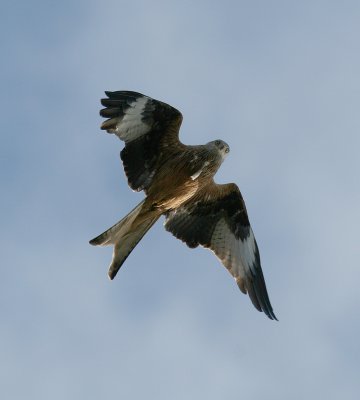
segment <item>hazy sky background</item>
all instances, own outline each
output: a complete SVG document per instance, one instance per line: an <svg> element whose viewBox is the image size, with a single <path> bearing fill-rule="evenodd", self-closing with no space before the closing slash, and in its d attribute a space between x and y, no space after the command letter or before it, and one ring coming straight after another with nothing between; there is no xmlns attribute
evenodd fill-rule
<svg viewBox="0 0 360 400"><path fill-rule="evenodd" d="M359 248L360 54L360 2L354 1L35 1L2 1L1 22L1 135L0 158L1 194L1 267L0 394L2 399L145 399L358 399L360 389ZM103 90L136 90L171 104L185 115L180 138L187 144L201 144L220 137L231 145L231 153L217 175L217 182L236 182L242 190L259 247L270 298L279 323L256 311L212 253L203 249L190 250L164 230L160 220L128 259L113 283L106 276L112 248L92 248L87 242L126 214L143 196L128 189L118 155L123 144L115 137L101 132L98 112Z"/></svg>

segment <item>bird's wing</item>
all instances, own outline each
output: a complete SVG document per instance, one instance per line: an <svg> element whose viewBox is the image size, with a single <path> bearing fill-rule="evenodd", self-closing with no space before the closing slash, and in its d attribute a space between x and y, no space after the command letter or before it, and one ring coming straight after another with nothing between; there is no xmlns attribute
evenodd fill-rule
<svg viewBox="0 0 360 400"><path fill-rule="evenodd" d="M270 303L260 262L259 250L252 230L249 221L244 201L239 189L235 184L217 185L213 181L190 200L182 206L166 214L165 228L177 238L186 243L189 247L193 248L199 245L208 248L214 252L235 279L242 293L248 293L252 302L257 309L264 312L271 319L276 319Z"/></svg>
<svg viewBox="0 0 360 400"><path fill-rule="evenodd" d="M126 143L120 154L128 180L129 187L137 191L146 190L150 185L164 154L171 157L171 151L175 151L184 146L179 142L178 134L182 119L182 114L176 109L165 103L158 101L139 93L130 91L118 91L112 92L106 91L107 98L101 99L101 104L106 107L99 112L101 116L108 119L102 123L101 128L109 133L113 133Z"/></svg>

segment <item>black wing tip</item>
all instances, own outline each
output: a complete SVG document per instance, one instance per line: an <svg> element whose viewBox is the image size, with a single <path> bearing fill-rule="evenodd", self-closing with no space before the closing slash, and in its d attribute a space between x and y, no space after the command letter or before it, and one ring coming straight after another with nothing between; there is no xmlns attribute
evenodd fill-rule
<svg viewBox="0 0 360 400"><path fill-rule="evenodd" d="M271 309L264 310L264 309L260 311L263 311L269 319L277 321L279 321L277 317L275 315L271 307L269 308Z"/></svg>
<svg viewBox="0 0 360 400"><path fill-rule="evenodd" d="M257 308L260 312L264 312L265 314L269 319L279 321L274 313L269 299L267 293L264 294L266 295L260 296L263 298L258 298L259 306L258 308L254 303L253 299L251 299L256 309Z"/></svg>
<svg viewBox="0 0 360 400"><path fill-rule="evenodd" d="M270 303L260 305L256 299L256 301L250 296L251 301L254 306L259 312L263 312L270 320L273 320L278 321L278 319L274 313Z"/></svg>
<svg viewBox="0 0 360 400"><path fill-rule="evenodd" d="M108 119L101 124L100 129L105 130L109 133L116 133L116 127L119 122L131 103L135 101L141 97L147 97L140 93L132 91L105 91L107 98L101 98L100 101L101 105L106 108L104 108L99 111L100 116Z"/></svg>
<svg viewBox="0 0 360 400"><path fill-rule="evenodd" d="M260 302L261 311L262 311L267 315L269 319L278 321L278 320L273 311L268 294L266 289L265 282L264 283L264 288L258 294L258 295Z"/></svg>
<svg viewBox="0 0 360 400"><path fill-rule="evenodd" d="M145 95L139 92L126 90L120 90L118 91L105 91L106 96L110 99L114 99L122 97L136 97L134 98L142 97L146 97Z"/></svg>
<svg viewBox="0 0 360 400"><path fill-rule="evenodd" d="M264 279L259 279L261 280L248 281L244 287L244 291L238 282L239 289L244 293L248 293L248 294L253 305L259 312L263 312L269 319L279 321L273 311L267 291Z"/></svg>

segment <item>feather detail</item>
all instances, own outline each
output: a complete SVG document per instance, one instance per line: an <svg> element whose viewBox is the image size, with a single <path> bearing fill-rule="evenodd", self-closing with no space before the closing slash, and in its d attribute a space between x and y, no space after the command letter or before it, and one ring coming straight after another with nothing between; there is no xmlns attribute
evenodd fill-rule
<svg viewBox="0 0 360 400"><path fill-rule="evenodd" d="M130 213L117 223L100 235L90 241L90 244L98 246L103 246L114 245L113 255L108 274L111 281L115 277L119 269L135 247L160 216L159 213L148 211L144 212L144 201L143 201L133 209Z"/></svg>

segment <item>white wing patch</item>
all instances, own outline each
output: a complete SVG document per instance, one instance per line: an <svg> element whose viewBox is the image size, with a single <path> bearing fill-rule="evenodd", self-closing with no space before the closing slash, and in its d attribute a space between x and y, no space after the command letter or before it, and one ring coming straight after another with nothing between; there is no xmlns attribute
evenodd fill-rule
<svg viewBox="0 0 360 400"><path fill-rule="evenodd" d="M191 179L193 180L197 179L200 175L202 171L202 169L200 169L200 170L195 173L196 174L191 175Z"/></svg>
<svg viewBox="0 0 360 400"><path fill-rule="evenodd" d="M244 279L245 275L249 274L255 264L255 256L256 252L255 239L251 229L248 237L243 240L236 238L229 228L225 220L221 219L216 226L211 239L211 248L238 283Z"/></svg>
<svg viewBox="0 0 360 400"><path fill-rule="evenodd" d="M254 235L252 230L250 226L250 229L249 236L242 241L243 240L239 240L240 244L240 255L242 259L244 265L246 265L253 273L254 274L256 273L255 268L254 270L256 263L256 248Z"/></svg>
<svg viewBox="0 0 360 400"><path fill-rule="evenodd" d="M115 131L114 133L122 140L128 142L136 139L145 134L149 131L149 126L142 121L142 114L148 101L148 97L139 97L137 100L131 103L129 108L125 112L124 116L118 120Z"/></svg>
<svg viewBox="0 0 360 400"><path fill-rule="evenodd" d="M206 160L202 168L192 175L191 174L191 179L194 180L198 178L201 174L203 172L204 168L205 167L209 165L209 162L207 161ZM195 157L197 157L196 155Z"/></svg>

